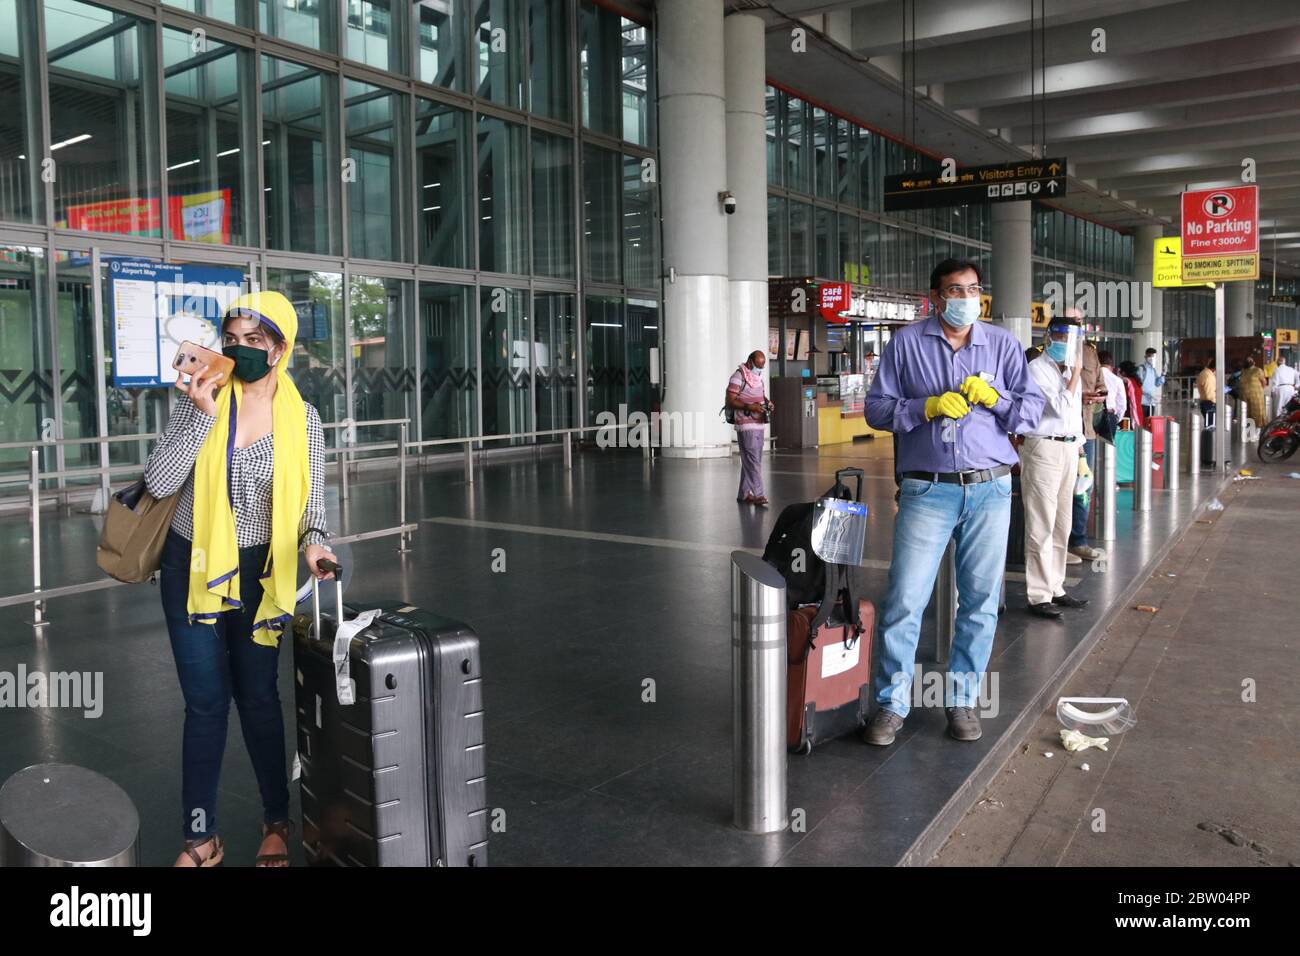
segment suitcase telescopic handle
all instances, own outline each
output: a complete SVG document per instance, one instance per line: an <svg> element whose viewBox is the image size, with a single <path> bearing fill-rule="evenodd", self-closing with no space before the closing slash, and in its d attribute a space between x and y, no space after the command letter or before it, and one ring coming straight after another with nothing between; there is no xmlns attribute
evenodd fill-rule
<svg viewBox="0 0 1300 956"><path fill-rule="evenodd" d="M836 471L836 480L837 486L843 483L841 479L845 477L855 477L857 480L857 488L855 500L861 502L862 485L864 474L863 469L856 467L846 467ZM847 484L845 486L847 490Z"/></svg>
<svg viewBox="0 0 1300 956"><path fill-rule="evenodd" d="M324 571L329 571L335 574L333 579L336 598L336 623L342 623L344 619L344 611L342 595L342 565L332 560L322 558L317 561L317 569ZM312 574L312 597L314 637L319 640L324 639L322 628L319 593L320 585L320 579Z"/></svg>

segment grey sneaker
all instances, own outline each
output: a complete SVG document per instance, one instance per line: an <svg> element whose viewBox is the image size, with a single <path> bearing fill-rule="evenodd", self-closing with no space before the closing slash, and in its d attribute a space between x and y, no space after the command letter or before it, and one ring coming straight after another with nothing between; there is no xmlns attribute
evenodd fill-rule
<svg viewBox="0 0 1300 956"><path fill-rule="evenodd" d="M864 743L877 746L887 746L893 743L896 735L903 725L904 718L889 710L880 707L872 716L868 724L862 732L861 736Z"/></svg>
<svg viewBox="0 0 1300 956"><path fill-rule="evenodd" d="M948 721L948 728L950 736L957 740L970 742L980 739L982 732L980 722L972 707L950 707L945 709Z"/></svg>

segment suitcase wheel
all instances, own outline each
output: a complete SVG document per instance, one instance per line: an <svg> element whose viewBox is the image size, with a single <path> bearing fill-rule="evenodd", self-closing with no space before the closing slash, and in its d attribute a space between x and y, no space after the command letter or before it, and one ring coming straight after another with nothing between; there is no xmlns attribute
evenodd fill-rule
<svg viewBox="0 0 1300 956"><path fill-rule="evenodd" d="M795 749L795 753L805 756L810 755L813 749L813 745L810 738L805 737Z"/></svg>

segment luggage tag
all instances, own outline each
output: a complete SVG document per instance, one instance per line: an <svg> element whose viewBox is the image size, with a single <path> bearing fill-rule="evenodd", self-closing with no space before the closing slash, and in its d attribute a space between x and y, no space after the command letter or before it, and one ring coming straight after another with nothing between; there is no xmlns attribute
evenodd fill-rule
<svg viewBox="0 0 1300 956"><path fill-rule="evenodd" d="M350 676L350 645L352 638L367 628L380 613L380 609L372 609L360 613L356 618L338 624L334 641L332 655L335 667L337 696L340 705L348 706L355 703L355 683Z"/></svg>

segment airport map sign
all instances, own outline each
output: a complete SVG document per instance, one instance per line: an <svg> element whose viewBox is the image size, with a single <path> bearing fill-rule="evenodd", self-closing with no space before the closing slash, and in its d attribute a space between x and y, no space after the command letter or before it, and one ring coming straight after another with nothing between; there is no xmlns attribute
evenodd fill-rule
<svg viewBox="0 0 1300 956"><path fill-rule="evenodd" d="M148 259L112 258L108 261L112 340L113 381L115 387L152 387L173 385L177 377L171 363L180 344L187 340L206 347L219 349L220 316L242 292L243 270L185 264L170 264Z"/></svg>
<svg viewBox="0 0 1300 956"><path fill-rule="evenodd" d="M1254 279L1259 278L1259 251L1258 230L1259 206L1257 185L1190 191L1181 194L1182 263L1181 276L1184 283Z"/></svg>
<svg viewBox="0 0 1300 956"><path fill-rule="evenodd" d="M883 192L884 211L890 211L992 202L1048 199L1063 196L1066 191L1066 158L1048 158L972 167L960 167L885 176Z"/></svg>

